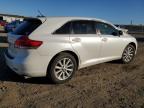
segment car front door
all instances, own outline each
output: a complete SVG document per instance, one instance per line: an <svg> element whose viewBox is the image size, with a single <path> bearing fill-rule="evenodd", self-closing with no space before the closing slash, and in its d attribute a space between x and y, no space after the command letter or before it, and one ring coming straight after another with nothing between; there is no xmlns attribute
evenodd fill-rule
<svg viewBox="0 0 144 108"><path fill-rule="evenodd" d="M123 46L123 40L121 36L119 36L119 33L117 29L116 29L112 26L108 24L99 22L97 23L96 24L96 28L99 32L100 31L101 42L102 42L101 46L101 50L100 53L101 51L100 58L108 59L111 59L120 58L122 54Z"/></svg>

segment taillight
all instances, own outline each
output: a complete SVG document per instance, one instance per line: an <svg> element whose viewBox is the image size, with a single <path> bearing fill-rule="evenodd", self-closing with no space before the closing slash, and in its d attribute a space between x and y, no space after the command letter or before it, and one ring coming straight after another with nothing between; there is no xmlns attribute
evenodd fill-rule
<svg viewBox="0 0 144 108"><path fill-rule="evenodd" d="M15 47L18 48L25 48L32 49L35 48L33 49L40 47L43 42L42 41L32 40L27 37L29 36L23 36L19 38L15 41Z"/></svg>

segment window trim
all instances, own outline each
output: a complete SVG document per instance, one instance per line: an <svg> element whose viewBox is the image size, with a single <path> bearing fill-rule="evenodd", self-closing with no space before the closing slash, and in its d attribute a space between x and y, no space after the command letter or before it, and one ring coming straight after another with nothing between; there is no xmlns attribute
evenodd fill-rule
<svg viewBox="0 0 144 108"><path fill-rule="evenodd" d="M120 37L118 29L117 29L113 26L110 24L104 22L92 20L72 20L65 22L63 25L58 28L53 32L51 33L54 35L94 35L97 33L93 34L95 33L91 34L87 33L88 34L76 34L72 33L73 29L72 31L73 27L73 22L84 21L90 22L94 24L93 25L96 31L97 22L98 23L105 24L109 26L115 30L116 32L117 30L117 35L112 35L111 33L111 36L116 36ZM69 27L70 31L69 29L70 33L66 34L60 34L54 33L58 30L60 29L65 25L69 23L70 23L70 29ZM100 34L103 35L109 35L107 34Z"/></svg>

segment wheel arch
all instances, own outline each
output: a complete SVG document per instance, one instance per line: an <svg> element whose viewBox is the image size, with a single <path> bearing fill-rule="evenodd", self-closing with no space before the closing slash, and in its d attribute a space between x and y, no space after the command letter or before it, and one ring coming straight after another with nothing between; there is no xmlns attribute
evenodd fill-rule
<svg viewBox="0 0 144 108"><path fill-rule="evenodd" d="M135 49L135 55L137 52L137 43L133 42L131 42L127 45L133 45Z"/></svg>
<svg viewBox="0 0 144 108"><path fill-rule="evenodd" d="M77 64L77 69L78 69L80 61L78 56L75 52L68 50L64 50L66 51L62 51L54 55L50 61L47 68L47 73L49 69L51 64L57 56L61 54L62 53L67 53L72 55L72 57L73 55L75 59Z"/></svg>
<svg viewBox="0 0 144 108"><path fill-rule="evenodd" d="M133 45L135 48L136 50L137 47L135 43L133 42L131 42L127 45Z"/></svg>
<svg viewBox="0 0 144 108"><path fill-rule="evenodd" d="M136 50L135 55L137 51L137 44L134 42L131 42L127 43L125 47L124 47L122 51L121 56L121 58L125 49L128 45L133 45L134 46Z"/></svg>

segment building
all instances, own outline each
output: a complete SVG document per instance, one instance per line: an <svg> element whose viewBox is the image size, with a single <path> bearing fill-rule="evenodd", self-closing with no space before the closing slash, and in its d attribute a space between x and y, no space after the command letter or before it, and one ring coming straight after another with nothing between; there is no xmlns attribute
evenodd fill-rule
<svg viewBox="0 0 144 108"><path fill-rule="evenodd" d="M0 14L0 20L3 20L9 23L10 22L17 20L24 21L22 20L26 17L18 15L4 14Z"/></svg>

